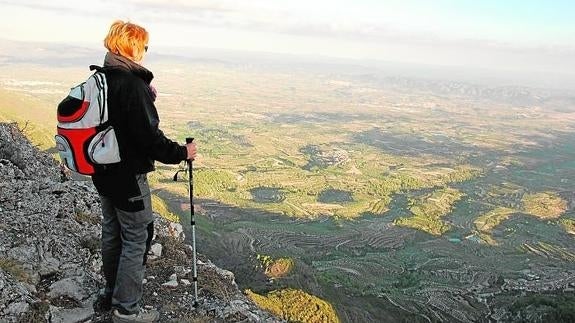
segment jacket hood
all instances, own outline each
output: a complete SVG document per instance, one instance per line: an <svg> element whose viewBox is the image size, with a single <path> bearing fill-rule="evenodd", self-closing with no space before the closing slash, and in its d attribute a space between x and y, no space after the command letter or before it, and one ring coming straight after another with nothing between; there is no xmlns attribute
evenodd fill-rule
<svg viewBox="0 0 575 323"><path fill-rule="evenodd" d="M127 70L131 72L142 79L147 83L150 84L153 78L153 73L144 67L123 56L108 52L105 57L104 62L104 68L119 68Z"/></svg>

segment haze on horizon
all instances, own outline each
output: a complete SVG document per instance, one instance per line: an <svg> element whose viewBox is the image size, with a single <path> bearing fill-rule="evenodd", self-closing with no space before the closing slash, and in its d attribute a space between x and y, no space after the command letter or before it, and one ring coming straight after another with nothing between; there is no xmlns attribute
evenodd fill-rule
<svg viewBox="0 0 575 323"><path fill-rule="evenodd" d="M1 38L23 41L39 41L100 47L111 22L117 19L128 20L142 25L151 33L150 48L159 51L170 47L220 49L277 53L442 66L450 68L495 71L500 74L513 74L520 78L542 78L549 84L561 87L561 83L570 84L564 88L575 88L575 70L568 66L575 66L575 26L572 22L575 3L567 0L543 1L531 0L487 1L423 0L395 1L358 0L278 1L252 0L247 1L217 0L168 1L154 0L127 0L123 1L95 0L86 5L67 0L0 0L1 13L0 32Z"/></svg>

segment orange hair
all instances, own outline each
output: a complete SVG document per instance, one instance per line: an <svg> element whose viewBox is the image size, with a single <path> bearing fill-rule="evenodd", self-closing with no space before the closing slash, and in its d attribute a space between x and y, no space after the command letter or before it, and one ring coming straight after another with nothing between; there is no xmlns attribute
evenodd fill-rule
<svg viewBox="0 0 575 323"><path fill-rule="evenodd" d="M118 20L113 22L108 33L108 34L104 40L104 45L110 52L127 58L135 62L141 61L144 55L149 38L148 32L141 26L128 22Z"/></svg>

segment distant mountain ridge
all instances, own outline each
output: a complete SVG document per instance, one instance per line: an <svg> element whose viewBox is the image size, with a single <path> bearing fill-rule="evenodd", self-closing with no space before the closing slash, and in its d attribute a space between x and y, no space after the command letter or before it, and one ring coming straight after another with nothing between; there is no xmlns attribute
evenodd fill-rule
<svg viewBox="0 0 575 323"><path fill-rule="evenodd" d="M250 68L306 72L312 70L335 76L371 83L381 86L432 92L438 94L463 96L475 99L485 99L505 103L530 106L539 105L549 107L559 111L570 111L575 109L575 94L569 90L548 89L544 87L513 85L522 83L501 81L497 84L478 83L470 76L463 79L456 77L450 79L447 75L451 73L467 73L464 68L449 67L413 66L404 63L361 61L281 54L194 48L173 48L161 47L156 51L151 51L146 59L150 62L159 62L193 64L207 64L224 65L230 67ZM102 61L105 49L86 46L52 43L35 43L0 39L0 65L21 64L35 64L51 66L79 66L97 64Z"/></svg>
<svg viewBox="0 0 575 323"><path fill-rule="evenodd" d="M488 86L462 82L426 79L420 79L392 76L382 76L374 74L365 74L357 76L357 79L366 82L379 85L383 88L392 88L404 90L412 90L428 92L435 95L440 95L457 96L474 99L485 100L522 106L544 106L559 111L571 111L575 110L575 95L565 91L541 89L522 86Z"/></svg>
<svg viewBox="0 0 575 323"><path fill-rule="evenodd" d="M100 48L78 45L71 45L55 43L39 43L23 42L0 39L0 65L21 64L34 64L59 67L68 66L76 67L81 66L87 66L93 64L100 64L103 60L106 50L103 46ZM187 57L180 55L165 53L150 52L147 59L151 60L180 61L190 63L229 64L229 62L219 59L211 58L210 56L202 57Z"/></svg>

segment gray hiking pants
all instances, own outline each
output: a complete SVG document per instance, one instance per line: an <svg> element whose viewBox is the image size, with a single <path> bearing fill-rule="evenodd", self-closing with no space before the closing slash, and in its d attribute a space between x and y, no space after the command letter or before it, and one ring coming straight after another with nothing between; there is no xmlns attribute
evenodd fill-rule
<svg viewBox="0 0 575 323"><path fill-rule="evenodd" d="M142 297L143 281L145 270L146 255L149 248L153 233L153 220L150 191L145 173L136 177L141 194L127 200L131 203L143 204L143 210L132 212L125 211L117 208L112 198L100 195L103 215L102 232L102 251L103 269L106 280L106 293L112 296L112 306L125 314L139 313L139 303Z"/></svg>

